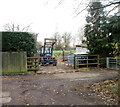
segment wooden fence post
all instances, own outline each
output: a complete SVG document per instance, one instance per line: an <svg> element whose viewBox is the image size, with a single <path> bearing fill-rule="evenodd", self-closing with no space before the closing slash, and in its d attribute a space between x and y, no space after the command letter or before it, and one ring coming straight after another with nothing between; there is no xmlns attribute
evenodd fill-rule
<svg viewBox="0 0 120 107"><path fill-rule="evenodd" d="M88 66L88 54L87 56L87 68Z"/></svg>
<svg viewBox="0 0 120 107"><path fill-rule="evenodd" d="M100 59L98 54L97 59L97 63L98 63L97 67L99 67L99 64L100 60L99 62Z"/></svg>
<svg viewBox="0 0 120 107"><path fill-rule="evenodd" d="M38 69L39 71L39 58L37 57L28 57L27 59L27 63L28 71L35 71L35 73Z"/></svg>

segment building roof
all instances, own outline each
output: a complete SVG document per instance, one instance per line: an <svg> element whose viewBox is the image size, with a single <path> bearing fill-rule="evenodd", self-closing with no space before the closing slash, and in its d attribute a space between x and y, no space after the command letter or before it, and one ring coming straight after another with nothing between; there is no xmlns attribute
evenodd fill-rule
<svg viewBox="0 0 120 107"><path fill-rule="evenodd" d="M81 45L76 45L76 47L83 47L87 48L87 44L79 44Z"/></svg>

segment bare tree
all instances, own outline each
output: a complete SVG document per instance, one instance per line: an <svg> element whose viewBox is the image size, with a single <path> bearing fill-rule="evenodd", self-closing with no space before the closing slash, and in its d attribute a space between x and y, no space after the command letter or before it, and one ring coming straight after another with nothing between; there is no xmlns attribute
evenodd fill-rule
<svg viewBox="0 0 120 107"><path fill-rule="evenodd" d="M6 24L2 27L4 27L4 30L9 31L13 31L24 32L28 32L30 30L31 24L27 25L29 26L22 27L21 25L12 23L11 24L9 23L7 24Z"/></svg>
<svg viewBox="0 0 120 107"><path fill-rule="evenodd" d="M62 37L63 39L63 45L65 50L69 48L70 46L71 40L72 38L71 33L65 32Z"/></svg>
<svg viewBox="0 0 120 107"><path fill-rule="evenodd" d="M76 41L76 37L74 37L76 36L72 37L73 47L75 47Z"/></svg>
<svg viewBox="0 0 120 107"><path fill-rule="evenodd" d="M81 44L84 39L85 39L84 34L84 28L80 28L77 35L77 44Z"/></svg>
<svg viewBox="0 0 120 107"><path fill-rule="evenodd" d="M39 50L42 45L43 45L41 41L38 42L37 40L36 44L36 48Z"/></svg>
<svg viewBox="0 0 120 107"><path fill-rule="evenodd" d="M59 50L63 48L62 43L62 39L61 35L57 32L56 31L52 38L56 39L57 41L57 42L54 47L54 49Z"/></svg>

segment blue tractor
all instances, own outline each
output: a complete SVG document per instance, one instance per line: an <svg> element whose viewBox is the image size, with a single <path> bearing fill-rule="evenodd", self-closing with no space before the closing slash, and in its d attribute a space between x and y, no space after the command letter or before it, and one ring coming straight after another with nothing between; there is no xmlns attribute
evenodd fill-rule
<svg viewBox="0 0 120 107"><path fill-rule="evenodd" d="M57 40L55 39L45 38L44 41L44 46L40 47L40 63L42 66L48 64L53 64L53 66L56 66L57 64L57 60L54 56L53 58L53 47Z"/></svg>

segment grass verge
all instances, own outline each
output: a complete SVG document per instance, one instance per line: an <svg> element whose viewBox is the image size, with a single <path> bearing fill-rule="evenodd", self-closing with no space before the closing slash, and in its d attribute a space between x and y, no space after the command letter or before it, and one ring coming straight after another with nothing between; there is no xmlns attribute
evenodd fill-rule
<svg viewBox="0 0 120 107"><path fill-rule="evenodd" d="M28 74L28 72L3 72L2 74L4 75L11 74Z"/></svg>

